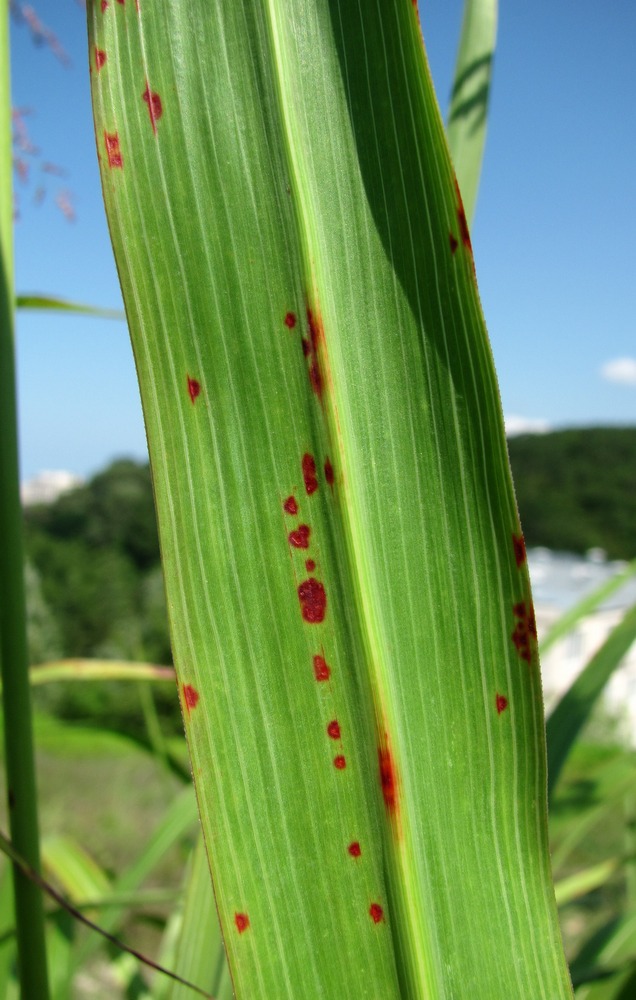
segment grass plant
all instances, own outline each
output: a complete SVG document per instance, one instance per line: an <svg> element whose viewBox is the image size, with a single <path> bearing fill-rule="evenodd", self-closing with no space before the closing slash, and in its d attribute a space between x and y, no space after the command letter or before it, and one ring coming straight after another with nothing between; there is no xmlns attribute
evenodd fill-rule
<svg viewBox="0 0 636 1000"><path fill-rule="evenodd" d="M83 758L94 795L121 764L117 796L127 859L100 857L100 837L46 836L43 845L45 876L112 935L160 932L160 961L215 999L242 998L539 998L572 996L559 928L548 850L545 741L536 636L525 551L513 494L495 375L478 298L469 229L483 149L497 10L495 0L467 0L448 136L461 182L457 183L426 63L415 3L356 5L339 0L245 0L229 5L88 2L90 53L97 142L106 205L138 369L149 441L177 679L197 797L183 769L184 742L164 738L151 691L168 673L153 664L58 661L32 670L31 684L130 679L141 685L146 741L37 719L40 748L65 745L66 767ZM47 1000L42 895L23 873L39 865L25 626L13 378L10 188L3 180L0 225L4 280L0 291L2 420L0 506L3 539L1 632L7 782L27 811L23 821L13 806L9 853L17 862L15 919L5 876L0 885L0 1000L16 997L16 944L23 997ZM550 720L559 899L579 914L592 892L630 884L631 862L613 838L599 859L580 852L582 837L615 815L634 791L631 754L615 749L585 759L574 739L636 630L632 611ZM630 894L604 902L605 925L567 939L580 998L619 1000L633 987L636 929ZM48 962L54 1000L71 1000L80 975L105 957L102 939L84 934L61 908L46 905ZM109 958L107 996L185 1000L192 988L147 974L127 955ZM8 91L0 90L0 177L8 176ZM162 890L186 850L190 860L179 906ZM134 843L140 807L150 783L155 829ZM23 296L23 307L86 309L43 296ZM9 70L4 3L0 66ZM148 884L162 864L172 873Z"/></svg>

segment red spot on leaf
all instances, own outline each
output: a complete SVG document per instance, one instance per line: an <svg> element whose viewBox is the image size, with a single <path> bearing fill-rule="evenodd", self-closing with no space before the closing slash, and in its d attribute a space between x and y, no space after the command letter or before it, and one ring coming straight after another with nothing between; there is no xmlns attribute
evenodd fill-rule
<svg viewBox="0 0 636 1000"><path fill-rule="evenodd" d="M298 505L294 496L292 495L287 498L283 505L285 512L291 515L296 515L298 511Z"/></svg>
<svg viewBox="0 0 636 1000"><path fill-rule="evenodd" d="M381 906L376 903L370 905L369 913L374 923L378 923L383 921L384 917L383 910Z"/></svg>
<svg viewBox="0 0 636 1000"><path fill-rule="evenodd" d="M239 934L241 934L247 930L250 925L249 918L247 914L237 912L235 915L235 924Z"/></svg>
<svg viewBox="0 0 636 1000"><path fill-rule="evenodd" d="M326 481L329 486L333 486L335 477L334 476L334 470L331 462L328 456L325 461L324 467L325 477Z"/></svg>
<svg viewBox="0 0 636 1000"><path fill-rule="evenodd" d="M301 607L302 618L309 624L316 624L321 623L324 619L326 612L327 599L325 589L322 583L313 577L311 577L299 584L298 591L298 595Z"/></svg>
<svg viewBox="0 0 636 1000"><path fill-rule="evenodd" d="M296 548L307 549L309 546L309 538L311 529L308 525L302 524L300 526L289 534L288 538L290 545Z"/></svg>
<svg viewBox="0 0 636 1000"><path fill-rule="evenodd" d="M314 571L316 567L315 561L311 559L307 559L305 564L306 570L310 573Z"/></svg>
<svg viewBox="0 0 636 1000"><path fill-rule="evenodd" d="M508 708L508 699L503 695L496 693L496 708L499 715Z"/></svg>
<svg viewBox="0 0 636 1000"><path fill-rule="evenodd" d="M333 764L335 768L339 770L344 770L346 767L346 760L343 755L339 755L334 758Z"/></svg>
<svg viewBox="0 0 636 1000"><path fill-rule="evenodd" d="M523 534L517 535L513 533L512 537L515 557L517 567L520 567L526 560L526 549L525 540Z"/></svg>
<svg viewBox="0 0 636 1000"><path fill-rule="evenodd" d="M117 2L123 6L125 4L125 0L117 0Z"/></svg>
<svg viewBox="0 0 636 1000"><path fill-rule="evenodd" d="M472 248L470 234L462 199L458 183L455 180L455 187L457 198L457 216L462 244L472 254Z"/></svg>
<svg viewBox="0 0 636 1000"><path fill-rule="evenodd" d="M147 80L146 83L146 88L142 95L142 99L147 103L149 112L150 119L153 131L156 135L157 131L156 122L162 116L163 112L162 102L159 94L151 91Z"/></svg>
<svg viewBox="0 0 636 1000"><path fill-rule="evenodd" d="M296 326L297 318L294 312L287 312L284 321L285 325L291 330Z"/></svg>
<svg viewBox="0 0 636 1000"><path fill-rule="evenodd" d="M313 658L313 666L315 679L319 682L328 681L331 673L330 669L326 662L325 658L321 655L315 655Z"/></svg>
<svg viewBox="0 0 636 1000"><path fill-rule="evenodd" d="M318 488L318 483L316 471L316 466L314 458L310 453L304 453L302 460L302 472L306 491L308 495L313 494Z"/></svg>
<svg viewBox="0 0 636 1000"><path fill-rule="evenodd" d="M449 241L451 252L454 255L459 245L457 240L451 231L449 234Z"/></svg>
<svg viewBox="0 0 636 1000"><path fill-rule="evenodd" d="M309 370L309 376L311 385L313 390L319 397L322 396L323 385L321 372L317 360L314 359L311 363Z"/></svg>
<svg viewBox="0 0 636 1000"><path fill-rule="evenodd" d="M513 606L513 613L517 621L511 637L521 659L530 664L533 658L533 649L537 639L536 621L534 611L531 603L519 602Z"/></svg>
<svg viewBox="0 0 636 1000"><path fill-rule="evenodd" d="M351 843L347 847L348 852L352 857L356 858L361 856L361 848L359 842L355 841Z"/></svg>
<svg viewBox="0 0 636 1000"><path fill-rule="evenodd" d="M183 684L183 696L188 713L196 708L199 700L199 694L193 686L188 684Z"/></svg>
<svg viewBox="0 0 636 1000"><path fill-rule="evenodd" d="M123 159L120 149L118 133L109 133L105 131L104 136L105 145L109 167L114 168L123 168Z"/></svg>
<svg viewBox="0 0 636 1000"><path fill-rule="evenodd" d="M104 13L108 6L108 0L102 0L101 5L101 9L102 13Z"/></svg>
<svg viewBox="0 0 636 1000"><path fill-rule="evenodd" d="M327 732L330 738L336 740L340 740L341 736L341 731L339 723L337 720L333 720L328 724L327 728Z"/></svg>
<svg viewBox="0 0 636 1000"><path fill-rule="evenodd" d="M106 52L102 50L95 46L94 53L96 70L98 71L102 68L106 61L107 57Z"/></svg>
<svg viewBox="0 0 636 1000"><path fill-rule="evenodd" d="M201 386L198 380L191 378L188 374L187 379L187 383L188 393L193 404L199 395L201 391Z"/></svg>
<svg viewBox="0 0 636 1000"><path fill-rule="evenodd" d="M317 349L318 344L324 335L320 318L316 315L309 306L307 309L307 317L311 340L311 344L314 351Z"/></svg>
<svg viewBox="0 0 636 1000"><path fill-rule="evenodd" d="M387 745L378 747L379 776L385 805L391 815L395 814L397 806L396 781L395 766L390 752Z"/></svg>

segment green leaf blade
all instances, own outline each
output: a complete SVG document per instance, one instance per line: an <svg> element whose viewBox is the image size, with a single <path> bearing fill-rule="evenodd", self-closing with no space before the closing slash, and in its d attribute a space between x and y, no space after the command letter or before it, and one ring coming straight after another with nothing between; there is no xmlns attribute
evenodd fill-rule
<svg viewBox="0 0 636 1000"><path fill-rule="evenodd" d="M569 989L559 941L546 840L542 714L528 577L523 561L494 372L476 291L470 240L426 67L413 4L372 6L362 15L352 4L271 2L207 9L193 1L158 10L91 10L92 44L107 57L92 82L104 189L138 367L150 444L175 655L193 769L224 935L238 996L451 997L567 996Z"/></svg>

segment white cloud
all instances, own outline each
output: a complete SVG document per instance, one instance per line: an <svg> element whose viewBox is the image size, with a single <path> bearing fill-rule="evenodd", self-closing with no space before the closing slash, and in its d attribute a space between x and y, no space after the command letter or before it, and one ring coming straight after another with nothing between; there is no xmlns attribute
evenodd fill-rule
<svg viewBox="0 0 636 1000"><path fill-rule="evenodd" d="M629 385L636 385L636 358L623 357L608 361L601 367L601 374L604 379L608 381Z"/></svg>
<svg viewBox="0 0 636 1000"><path fill-rule="evenodd" d="M546 433L550 430L550 426L547 420L540 418L529 418L517 415L509 415L505 417L505 427L507 436L514 436L522 434L542 434Z"/></svg>

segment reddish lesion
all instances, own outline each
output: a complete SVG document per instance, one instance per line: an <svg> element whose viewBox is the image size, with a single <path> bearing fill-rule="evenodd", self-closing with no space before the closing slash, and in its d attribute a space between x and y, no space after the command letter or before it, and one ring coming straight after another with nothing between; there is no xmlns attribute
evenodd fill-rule
<svg viewBox="0 0 636 1000"><path fill-rule="evenodd" d="M495 702L498 715L500 715L507 709L508 705L508 700L506 696L497 692Z"/></svg>
<svg viewBox="0 0 636 1000"><path fill-rule="evenodd" d="M111 133L104 131L104 139L108 163L109 168L116 168L123 169L123 159L120 147L119 137L117 132Z"/></svg>
<svg viewBox="0 0 636 1000"><path fill-rule="evenodd" d="M305 524L301 524L288 535L289 544L294 548L305 549L309 549L309 543L311 530L309 526Z"/></svg>
<svg viewBox="0 0 636 1000"><path fill-rule="evenodd" d="M182 690L183 692L183 698L188 714L197 707L199 700L199 694L193 686L189 684L183 684Z"/></svg>
<svg viewBox="0 0 636 1000"><path fill-rule="evenodd" d="M158 93L151 91L148 81L146 81L146 87L142 95L142 99L147 103L151 123L153 131L156 135L157 131L156 123L163 113L163 109L161 97Z"/></svg>
<svg viewBox="0 0 636 1000"><path fill-rule="evenodd" d="M198 396L200 395L201 389L201 385L198 380L187 375L187 385L188 393L193 404Z"/></svg>
<svg viewBox="0 0 636 1000"><path fill-rule="evenodd" d="M517 567L520 568L526 561L527 556L524 536L521 532L517 534L513 533L512 537L514 553Z"/></svg>
<svg viewBox="0 0 636 1000"><path fill-rule="evenodd" d="M386 741L378 746L378 758L380 783L383 797L387 811L392 817L396 814L397 808L397 783L395 766L393 758Z"/></svg>
<svg viewBox="0 0 636 1000"><path fill-rule="evenodd" d="M313 670L316 681L321 682L329 681L331 670L327 663L325 657L322 655L318 654L313 656Z"/></svg>
<svg viewBox="0 0 636 1000"><path fill-rule="evenodd" d="M531 602L518 602L513 607L513 614L517 620L511 636L513 642L521 659L530 664L533 659L537 638L536 620L534 610Z"/></svg>

